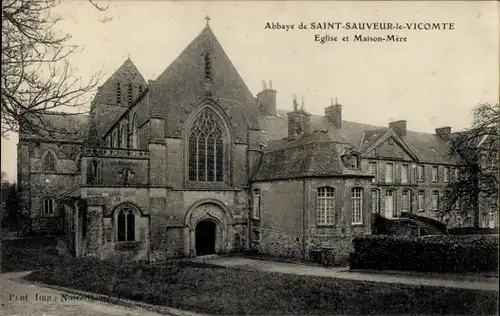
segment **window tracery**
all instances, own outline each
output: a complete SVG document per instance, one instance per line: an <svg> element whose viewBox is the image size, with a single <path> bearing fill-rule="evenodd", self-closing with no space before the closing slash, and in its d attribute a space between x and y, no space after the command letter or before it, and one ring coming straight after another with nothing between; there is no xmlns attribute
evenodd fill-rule
<svg viewBox="0 0 500 316"><path fill-rule="evenodd" d="M125 206L119 209L117 219L117 232L118 242L135 241L135 231L136 215L134 211L131 207Z"/></svg>
<svg viewBox="0 0 500 316"><path fill-rule="evenodd" d="M189 137L189 149L188 158L189 180L200 182L220 182L224 181L224 147L222 123L216 114L211 109L205 108L198 116L191 127Z"/></svg>

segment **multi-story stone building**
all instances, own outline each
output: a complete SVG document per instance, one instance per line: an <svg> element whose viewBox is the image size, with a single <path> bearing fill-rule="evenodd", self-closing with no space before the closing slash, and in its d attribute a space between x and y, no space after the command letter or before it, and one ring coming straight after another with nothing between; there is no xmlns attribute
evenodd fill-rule
<svg viewBox="0 0 500 316"><path fill-rule="evenodd" d="M157 78L146 82L129 58L99 89L92 103L90 115L66 115L59 113L46 113L43 124L61 131L42 138L26 131L21 133L18 148L18 168L22 210L34 231L48 231L60 229L64 222L71 250L78 256L114 257L155 261L167 258L239 251L253 248L268 254L299 258L307 257L311 249L327 245L334 247L339 254L346 257L353 235L371 234L371 212L393 219L405 211L471 226L475 218L440 218L440 198L446 183L453 180L460 157L449 157L448 149L449 126L430 134L407 131L406 121L391 122L385 128L343 120L341 105L334 102L325 107L325 115L311 115L293 99L290 112L276 109L276 92L269 84L254 98L212 32L208 25Z"/></svg>

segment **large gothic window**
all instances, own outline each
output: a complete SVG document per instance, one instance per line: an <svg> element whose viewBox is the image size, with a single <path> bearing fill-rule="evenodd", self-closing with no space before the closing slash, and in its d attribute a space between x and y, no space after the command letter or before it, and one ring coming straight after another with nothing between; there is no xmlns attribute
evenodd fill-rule
<svg viewBox="0 0 500 316"><path fill-rule="evenodd" d="M223 134L223 126L221 121L215 113L207 108L201 112L192 125L189 136L189 153L188 157L189 181L208 182L220 182L224 181L224 157Z"/></svg>

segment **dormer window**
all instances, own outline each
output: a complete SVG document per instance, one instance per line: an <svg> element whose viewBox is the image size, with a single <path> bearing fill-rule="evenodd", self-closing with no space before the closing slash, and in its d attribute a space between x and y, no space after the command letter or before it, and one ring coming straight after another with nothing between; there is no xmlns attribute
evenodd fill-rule
<svg viewBox="0 0 500 316"><path fill-rule="evenodd" d="M349 162L350 163L349 168L355 169L359 169L359 156L357 155L351 155Z"/></svg>
<svg viewBox="0 0 500 316"><path fill-rule="evenodd" d="M360 154L356 151L352 149L345 149L343 153L342 154L342 159L345 166L350 169L359 169L360 167Z"/></svg>

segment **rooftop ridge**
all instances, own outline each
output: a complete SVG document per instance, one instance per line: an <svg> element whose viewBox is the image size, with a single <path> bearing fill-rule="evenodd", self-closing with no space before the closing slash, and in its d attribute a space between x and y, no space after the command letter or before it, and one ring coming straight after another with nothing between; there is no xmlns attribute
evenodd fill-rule
<svg viewBox="0 0 500 316"><path fill-rule="evenodd" d="M342 122L355 124L364 125L370 128L365 130L365 131L386 130L391 129L387 126L374 125L372 124L355 121L347 120L342 120ZM434 134L436 133L430 132L424 132L409 130L407 130L407 132L420 134L427 135L433 135L438 136ZM312 118L326 118L325 116L318 114L314 114L308 113L310 114ZM286 113L294 112L282 109L277 109L277 111L283 113L288 114ZM277 120L278 119L286 120L286 118L276 116ZM459 133L457 132L459 131L451 133Z"/></svg>

